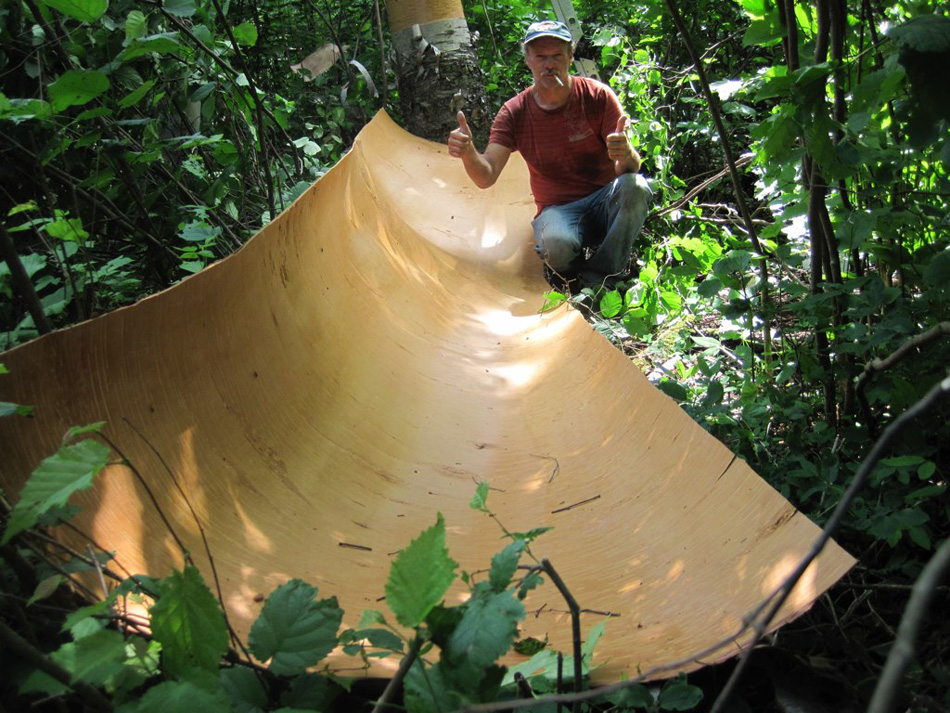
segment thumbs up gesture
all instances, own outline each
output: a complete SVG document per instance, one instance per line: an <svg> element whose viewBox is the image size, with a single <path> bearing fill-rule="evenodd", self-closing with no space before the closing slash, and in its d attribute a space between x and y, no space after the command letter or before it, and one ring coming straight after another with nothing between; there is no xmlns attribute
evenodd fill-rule
<svg viewBox="0 0 950 713"><path fill-rule="evenodd" d="M629 172L635 173L640 169L640 155L634 150L626 134L630 126L630 120L628 116L621 114L614 132L607 135L606 142L608 157L614 161L617 175Z"/></svg>
<svg viewBox="0 0 950 713"><path fill-rule="evenodd" d="M472 133L467 122L464 112L460 110L457 114L458 128L454 129L449 135L448 142L448 149L451 156L458 158L463 158L466 154L475 150L472 138Z"/></svg>
<svg viewBox="0 0 950 713"><path fill-rule="evenodd" d="M630 125L630 121L629 117L625 115L621 115L617 123L615 131L606 137L606 144L609 158L614 161L623 161L629 158L632 152L632 148L626 134L626 132Z"/></svg>

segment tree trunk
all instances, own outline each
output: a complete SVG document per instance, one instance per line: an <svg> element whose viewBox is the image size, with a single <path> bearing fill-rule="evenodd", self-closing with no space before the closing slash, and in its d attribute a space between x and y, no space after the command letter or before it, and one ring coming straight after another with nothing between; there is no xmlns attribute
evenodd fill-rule
<svg viewBox="0 0 950 713"><path fill-rule="evenodd" d="M400 100L399 106L404 127L415 135L435 141L445 141L450 131L457 126L456 114L459 109L465 111L478 142L485 143L491 119L484 96L484 80L478 64L474 38L468 27L460 0L386 0L389 25L396 56L396 69Z"/></svg>

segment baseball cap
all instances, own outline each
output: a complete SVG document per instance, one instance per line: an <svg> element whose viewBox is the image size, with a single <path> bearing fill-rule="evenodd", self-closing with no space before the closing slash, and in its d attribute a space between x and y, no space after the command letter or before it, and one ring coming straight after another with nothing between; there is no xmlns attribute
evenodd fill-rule
<svg viewBox="0 0 950 713"><path fill-rule="evenodd" d="M526 44L541 37L552 37L570 43L574 40L567 26L562 22L550 20L545 20L533 23L528 27L522 44Z"/></svg>

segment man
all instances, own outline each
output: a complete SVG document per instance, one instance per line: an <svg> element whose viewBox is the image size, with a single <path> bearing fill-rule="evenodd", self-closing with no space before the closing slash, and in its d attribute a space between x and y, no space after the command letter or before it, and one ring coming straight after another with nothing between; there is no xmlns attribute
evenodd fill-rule
<svg viewBox="0 0 950 713"><path fill-rule="evenodd" d="M573 56L572 36L565 24L553 20L530 24L522 43L525 61L533 76L533 85L505 103L495 119L484 154L476 150L464 112L457 112L459 127L451 132L448 141L449 154L461 159L470 179L482 189L494 185L513 151L520 151L529 168L532 192L539 210L533 222L536 249L553 284L576 280L583 286L611 288L626 275L633 243L647 214L652 193L645 179L638 174L641 159L625 135L630 123L612 89L596 80L569 75Z"/></svg>

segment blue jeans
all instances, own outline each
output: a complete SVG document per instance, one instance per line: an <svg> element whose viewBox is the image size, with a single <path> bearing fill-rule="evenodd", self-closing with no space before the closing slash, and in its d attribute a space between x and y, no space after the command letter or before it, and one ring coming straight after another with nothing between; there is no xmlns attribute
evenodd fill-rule
<svg viewBox="0 0 950 713"><path fill-rule="evenodd" d="M646 179L638 174L626 173L583 199L566 204L545 207L532 223L535 236L535 249L548 268L561 277L567 279L579 278L581 282L589 286L604 285L612 288L618 276L626 274L633 245L647 215L653 194ZM589 258L585 257L585 249L594 250Z"/></svg>

